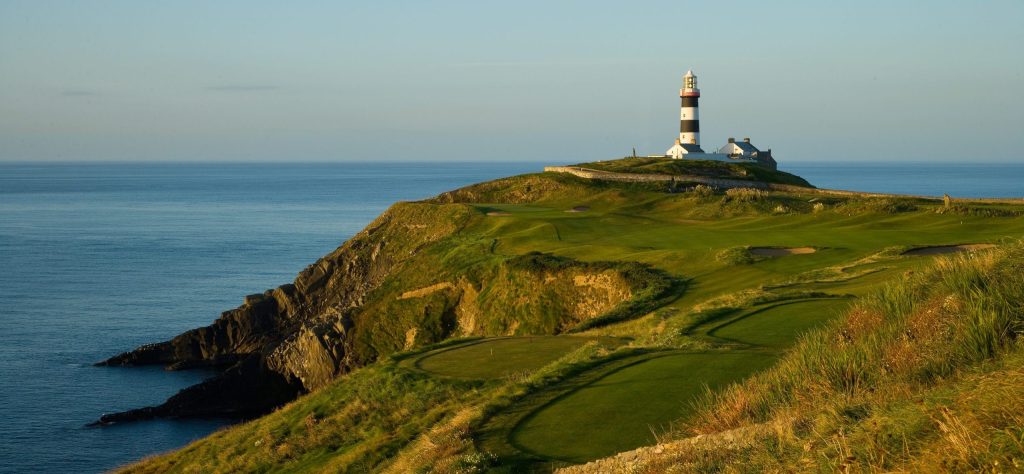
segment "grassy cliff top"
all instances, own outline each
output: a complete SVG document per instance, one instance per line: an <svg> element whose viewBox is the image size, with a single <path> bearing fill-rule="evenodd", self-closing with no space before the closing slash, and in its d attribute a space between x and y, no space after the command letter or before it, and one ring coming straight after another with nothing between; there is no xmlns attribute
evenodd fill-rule
<svg viewBox="0 0 1024 474"><path fill-rule="evenodd" d="M586 179L564 173L535 173L475 184L425 201L397 204L356 239L364 239L358 261L393 262L345 329L353 348L369 347L380 356L264 417L227 428L174 452L158 455L123 469L127 472L530 472L593 460L675 437L780 425L787 439L751 437L759 448L722 450L694 458L681 451L648 460L654 473L670 464L696 463L709 472L746 464L753 470L775 471L798 465L810 470L927 470L940 465L966 471L1021 459L1019 404L996 402L1021 399L1024 382L1010 386L972 412L973 382L1010 374L1020 379L1024 252L1015 242L1024 234L1024 205L934 201L911 198L819 195L807 192L700 188L674 189L664 182L641 183ZM792 175L748 165L698 161L633 158L577 165L612 172L715 176L730 179L801 180ZM961 245L981 251L952 262L908 249L957 250ZM969 424L970 445L943 442L959 420ZM988 458L945 459L960 446ZM664 298L653 282L681 282ZM542 329L554 327L579 329L568 335Z"/></svg>
<svg viewBox="0 0 1024 474"><path fill-rule="evenodd" d="M810 187L814 187L801 177L781 171L773 170L766 167L750 163L733 163L705 160L681 160L666 158L638 157L639 158L628 157L623 159L582 163L573 166L611 172L625 173L681 175L691 175L732 179L747 180Z"/></svg>

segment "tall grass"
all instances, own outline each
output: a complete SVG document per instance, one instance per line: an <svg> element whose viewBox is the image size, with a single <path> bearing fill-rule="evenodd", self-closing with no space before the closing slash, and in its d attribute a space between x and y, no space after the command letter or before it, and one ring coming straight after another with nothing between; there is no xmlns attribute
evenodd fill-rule
<svg viewBox="0 0 1024 474"><path fill-rule="evenodd" d="M732 188L725 191L726 200L734 200L740 202L753 202L762 200L767 198L768 193L762 190L751 188Z"/></svg>
<svg viewBox="0 0 1024 474"><path fill-rule="evenodd" d="M698 404L698 415L680 435L719 432L760 423L784 425L794 433L766 451L748 453L743 457L776 458L784 465L797 461L787 456L807 457L806 450L816 453L818 467L844 470L856 465L866 469L891 468L923 460L926 445L930 456L974 469L986 464L978 459L1012 461L1018 453L1024 453L1024 417L1002 416L996 424L1010 430L1009 438L992 431L977 412L999 411L997 407L976 405L981 394L971 395L973 409L956 412L947 405L970 387L948 388L980 367L991 367L1007 355L1021 352L1017 339L1024 329L1024 245L1018 243L993 251L938 259L933 267L890 285L857 303L845 317L822 330L807 334L776 367L717 394L708 393ZM996 400L989 398L986 403L1009 404L1019 416L1024 403L1018 399ZM931 395L946 408L931 410L917 408ZM896 431L903 439L880 441L872 436L894 436ZM1019 386L1004 389L1024 392L1024 375ZM994 437L1005 438L999 443L984 441Z"/></svg>

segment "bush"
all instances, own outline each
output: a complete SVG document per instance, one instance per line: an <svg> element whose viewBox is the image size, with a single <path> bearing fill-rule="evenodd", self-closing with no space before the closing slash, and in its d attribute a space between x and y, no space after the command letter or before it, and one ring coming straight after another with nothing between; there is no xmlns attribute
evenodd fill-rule
<svg viewBox="0 0 1024 474"><path fill-rule="evenodd" d="M715 256L718 261L730 266L737 265L743 265L755 263L758 260L749 252L749 248L744 246L740 246L738 247L733 247L722 250Z"/></svg>
<svg viewBox="0 0 1024 474"><path fill-rule="evenodd" d="M726 191L726 196L727 200L733 200L739 202L754 202L762 200L767 197L767 193L762 190L751 188L733 188Z"/></svg>
<svg viewBox="0 0 1024 474"><path fill-rule="evenodd" d="M949 214L967 216L990 217L1016 217L1021 215L1020 211L1013 209L1008 209L997 207L969 206L958 204L953 204L936 208L935 212L939 214Z"/></svg>
<svg viewBox="0 0 1024 474"><path fill-rule="evenodd" d="M701 184L698 184L688 191L693 195L702 198L706 198L714 196L715 192L713 187Z"/></svg>
<svg viewBox="0 0 1024 474"><path fill-rule="evenodd" d="M856 213L874 213L895 214L915 211L919 209L916 200L905 198L879 198L874 197L870 198L851 200L844 207L844 209Z"/></svg>

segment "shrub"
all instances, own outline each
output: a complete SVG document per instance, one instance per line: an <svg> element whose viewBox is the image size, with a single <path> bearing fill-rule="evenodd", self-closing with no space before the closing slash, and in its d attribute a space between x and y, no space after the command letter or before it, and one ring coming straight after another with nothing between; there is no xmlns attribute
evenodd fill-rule
<svg viewBox="0 0 1024 474"><path fill-rule="evenodd" d="M716 256L717 260L727 265L743 265L755 263L757 260L749 251L748 247L742 246L737 247L733 247L722 250Z"/></svg>
<svg viewBox="0 0 1024 474"><path fill-rule="evenodd" d="M949 214L967 216L990 217L1016 217L1021 215L1020 211L1013 209L1009 209L997 207L969 206L956 203L936 208L935 212L939 214Z"/></svg>
<svg viewBox="0 0 1024 474"><path fill-rule="evenodd" d="M734 200L740 202L754 202L762 200L767 197L767 193L762 190L751 188L734 188L726 190L726 194L727 199Z"/></svg>
<svg viewBox="0 0 1024 474"><path fill-rule="evenodd" d="M715 191L713 187L702 184L698 184L688 191L696 197L705 198L714 196Z"/></svg>
<svg viewBox="0 0 1024 474"><path fill-rule="evenodd" d="M849 205L852 209L858 212L872 212L890 214L895 214L907 212L912 212L918 210L918 207L914 201L910 199L900 198L869 198L861 201L851 201Z"/></svg>

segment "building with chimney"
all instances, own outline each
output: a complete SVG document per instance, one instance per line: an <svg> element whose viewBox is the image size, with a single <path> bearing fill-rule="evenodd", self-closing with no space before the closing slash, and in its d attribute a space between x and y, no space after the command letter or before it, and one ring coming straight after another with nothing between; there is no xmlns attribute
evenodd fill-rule
<svg viewBox="0 0 1024 474"><path fill-rule="evenodd" d="M777 162L772 158L770 149L762 151L752 145L749 138L745 138L743 142L736 142L732 137L727 144L714 153L707 153L700 146L699 100L701 92L697 86L697 76L689 69L683 77L683 86L679 91L681 102L679 135L672 147L666 151L665 156L675 159L687 159L753 163L777 169Z"/></svg>

